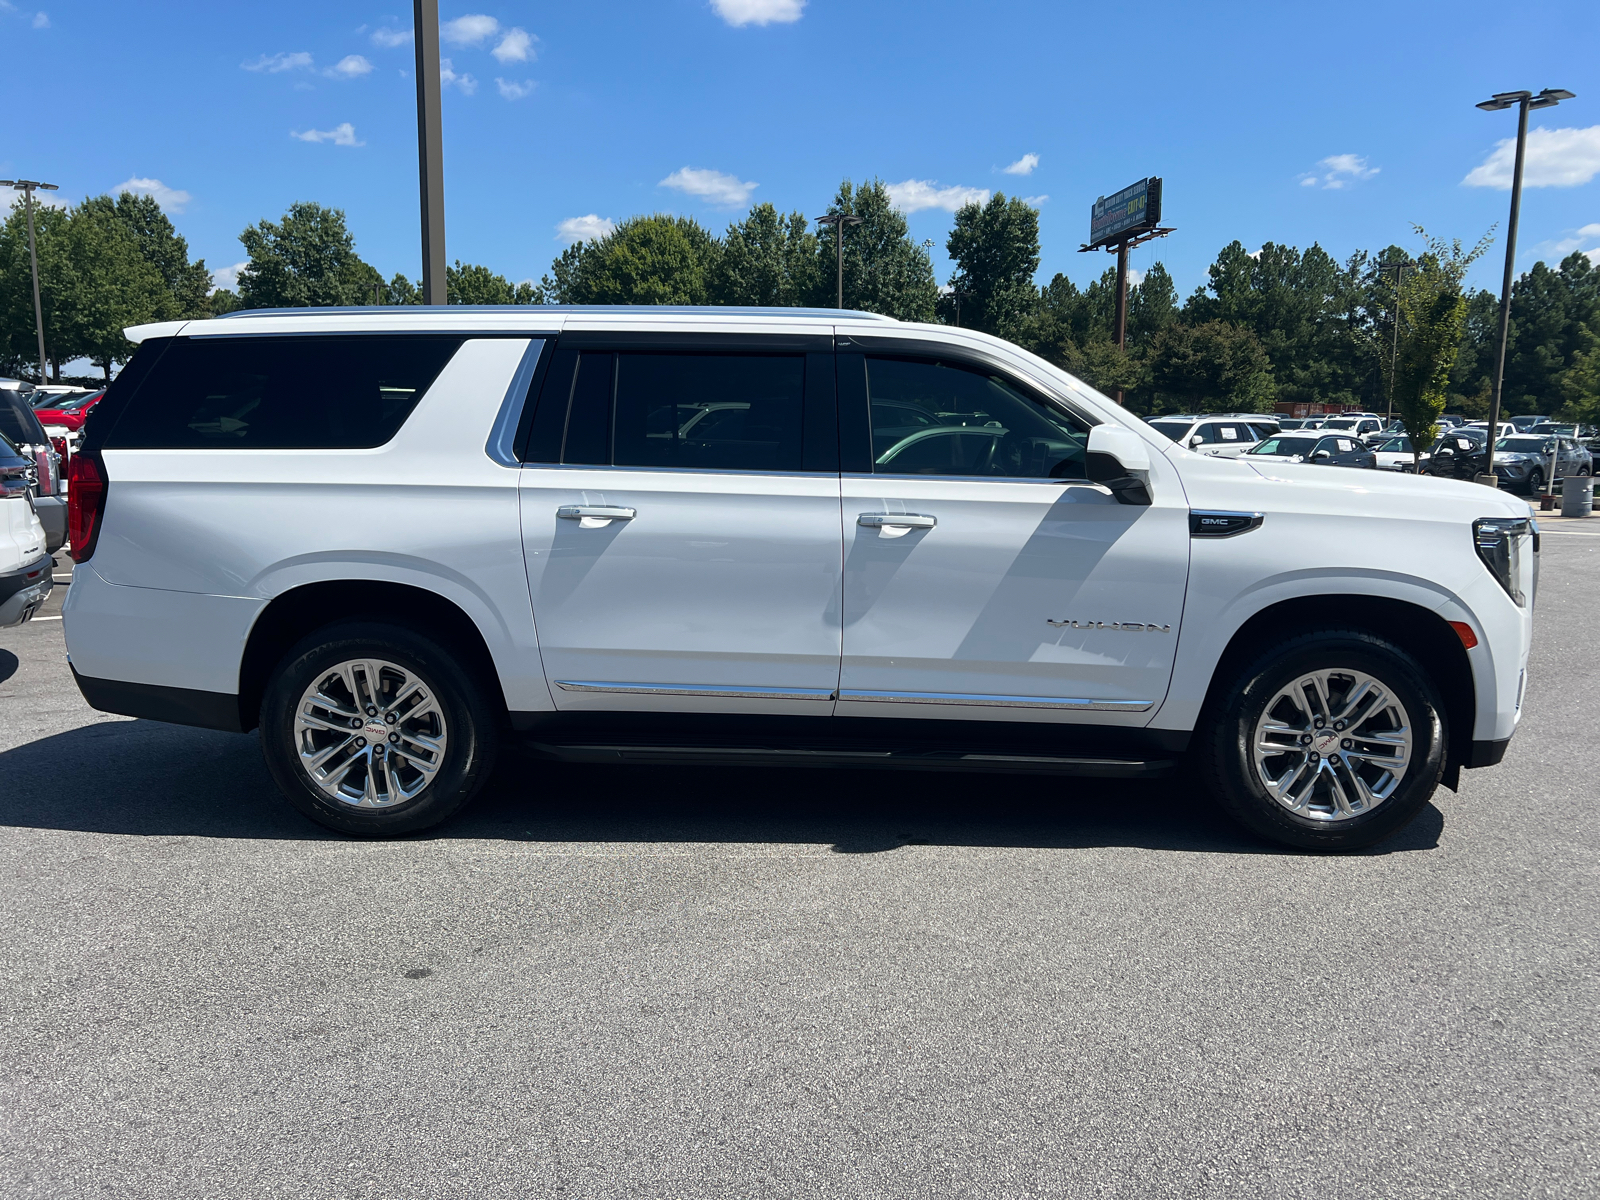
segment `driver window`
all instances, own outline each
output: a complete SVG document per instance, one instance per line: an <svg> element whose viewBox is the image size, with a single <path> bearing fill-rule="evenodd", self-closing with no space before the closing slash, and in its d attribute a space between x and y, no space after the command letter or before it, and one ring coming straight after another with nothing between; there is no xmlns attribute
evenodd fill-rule
<svg viewBox="0 0 1600 1200"><path fill-rule="evenodd" d="M1087 428L1066 412L1028 394L997 374L944 362L868 356L867 369L875 473L1066 479L1085 479Z"/></svg>

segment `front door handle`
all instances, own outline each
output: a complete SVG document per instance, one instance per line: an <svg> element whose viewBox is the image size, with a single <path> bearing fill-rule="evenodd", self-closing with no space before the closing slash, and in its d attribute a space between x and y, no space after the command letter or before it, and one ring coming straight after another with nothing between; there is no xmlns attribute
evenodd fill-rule
<svg viewBox="0 0 1600 1200"><path fill-rule="evenodd" d="M573 520L591 519L614 520L630 520L636 517L636 509L628 507L597 505L563 505L556 510L559 518Z"/></svg>
<svg viewBox="0 0 1600 1200"><path fill-rule="evenodd" d="M863 513L858 515L858 525L877 528L890 527L932 529L938 524L935 516L921 514Z"/></svg>

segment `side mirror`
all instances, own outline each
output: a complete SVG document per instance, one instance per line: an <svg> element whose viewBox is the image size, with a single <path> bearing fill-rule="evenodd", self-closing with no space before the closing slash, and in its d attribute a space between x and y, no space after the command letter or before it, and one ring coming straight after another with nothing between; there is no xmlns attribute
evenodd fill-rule
<svg viewBox="0 0 1600 1200"><path fill-rule="evenodd" d="M1108 488L1120 503L1147 506L1152 503L1148 488L1149 450L1143 440L1131 430L1121 426L1102 424L1093 427L1090 431L1086 449L1086 468L1089 479Z"/></svg>
<svg viewBox="0 0 1600 1200"><path fill-rule="evenodd" d="M1332 456L1330 451L1324 450L1315 451L1312 457L1313 461L1330 459Z"/></svg>
<svg viewBox="0 0 1600 1200"><path fill-rule="evenodd" d="M1189 438L1187 444L1190 449L1195 448L1203 444L1204 440L1203 436L1199 434L1195 434Z"/></svg>

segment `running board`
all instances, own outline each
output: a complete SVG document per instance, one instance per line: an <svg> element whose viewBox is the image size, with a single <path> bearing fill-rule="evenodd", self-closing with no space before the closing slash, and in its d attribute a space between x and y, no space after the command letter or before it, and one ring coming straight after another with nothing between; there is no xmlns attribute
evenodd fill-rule
<svg viewBox="0 0 1600 1200"><path fill-rule="evenodd" d="M692 746L584 743L557 743L533 741L526 744L540 754L563 762L650 765L728 765L1023 773L1105 778L1139 778L1166 775L1174 765L1171 760L1074 757L1054 755L916 749L866 750L756 746Z"/></svg>

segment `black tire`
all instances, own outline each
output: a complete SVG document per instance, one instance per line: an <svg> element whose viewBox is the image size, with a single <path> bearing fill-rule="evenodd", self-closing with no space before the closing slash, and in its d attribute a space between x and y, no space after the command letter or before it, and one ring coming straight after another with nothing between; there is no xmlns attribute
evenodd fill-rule
<svg viewBox="0 0 1600 1200"><path fill-rule="evenodd" d="M1257 656L1214 696L1196 736L1195 755L1200 780L1219 805L1240 823L1265 838L1299 848L1323 851L1346 851L1370 846L1400 831L1427 805L1441 777L1448 734L1442 702L1421 665L1400 647L1360 630L1330 630L1301 635L1278 643ZM1279 691L1310 672L1347 669L1367 673L1389 689L1404 707L1411 727L1412 751L1408 769L1390 795L1367 811L1339 820L1319 820L1292 812L1269 793L1254 762L1253 745L1257 722Z"/></svg>
<svg viewBox="0 0 1600 1200"><path fill-rule="evenodd" d="M1530 474L1526 484L1530 497L1538 495L1544 484L1544 476L1541 469L1535 468Z"/></svg>
<svg viewBox="0 0 1600 1200"><path fill-rule="evenodd" d="M500 714L485 696L489 689L460 665L461 656L407 627L369 622L347 622L328 626L306 636L287 653L266 687L260 714L260 736L268 770L289 802L314 821L339 832L368 837L394 836L427 828L448 818L475 796L492 775L498 750ZM373 740L370 750L357 734L305 732L297 724L303 695L341 664L360 660L383 662L410 674L437 706L441 721L436 727L429 716L410 722L402 716L396 729L443 734L443 747L429 779L412 761L387 744L403 734ZM304 737L324 739L328 748L345 736L361 745L337 756L335 765L367 755L348 769L357 781L393 786L385 807L365 807L334 797L313 781L300 756ZM398 677L395 671L379 670L386 687ZM334 683L335 698L344 701L350 689ZM371 757L388 751L374 770ZM416 751L421 743L403 743L406 750ZM424 751L412 755L420 762L428 756Z"/></svg>

